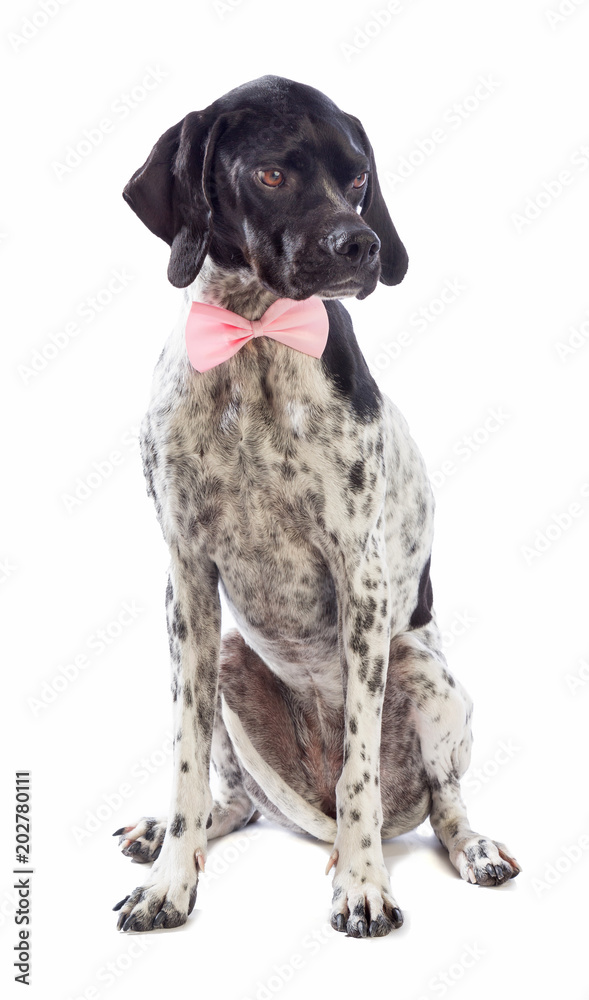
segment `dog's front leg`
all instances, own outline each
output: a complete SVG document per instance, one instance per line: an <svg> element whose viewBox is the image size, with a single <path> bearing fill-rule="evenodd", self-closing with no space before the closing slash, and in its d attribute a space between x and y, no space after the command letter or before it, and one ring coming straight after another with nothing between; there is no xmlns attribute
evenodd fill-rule
<svg viewBox="0 0 589 1000"><path fill-rule="evenodd" d="M356 937L383 936L402 923L402 915L391 893L389 876L384 862L381 843L382 809L379 779L381 716L389 657L390 622L390 602L384 540L380 531L372 532L354 566L347 565L338 589L341 652L345 697L345 727L344 764L336 788L337 816L337 836L328 867L335 864L334 889L331 916L332 927Z"/></svg>
<svg viewBox="0 0 589 1000"><path fill-rule="evenodd" d="M221 616L216 567L209 562L192 565L192 559L181 563L177 558L172 564L166 598L172 662L172 688L174 700L174 720L173 787L169 820L161 852L146 881L114 908L120 909L118 929L138 931L177 926L185 922L195 903L199 870L204 868L207 838L206 829L212 806L209 778L211 744L217 688Z"/></svg>

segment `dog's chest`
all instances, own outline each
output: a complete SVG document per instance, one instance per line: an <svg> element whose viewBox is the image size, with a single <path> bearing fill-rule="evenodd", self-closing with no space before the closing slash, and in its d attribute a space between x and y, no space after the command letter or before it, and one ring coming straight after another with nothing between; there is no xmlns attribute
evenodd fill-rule
<svg viewBox="0 0 589 1000"><path fill-rule="evenodd" d="M168 543L196 553L204 550L218 569L221 583L237 622L267 661L302 662L312 649L312 661L331 654L337 645L337 607L333 580L327 564L324 543L330 533L360 532L373 499L376 476L367 460L362 505L358 504L358 483L353 471L365 451L376 458L373 439L379 429L358 426L325 376L319 361L270 342L238 355L211 372L188 378L183 394L157 391L142 432L144 461Z"/></svg>

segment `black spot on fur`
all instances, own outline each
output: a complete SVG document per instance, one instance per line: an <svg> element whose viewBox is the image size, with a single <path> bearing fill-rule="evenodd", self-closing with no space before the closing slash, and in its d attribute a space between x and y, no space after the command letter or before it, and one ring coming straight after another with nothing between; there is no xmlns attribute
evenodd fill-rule
<svg viewBox="0 0 589 1000"><path fill-rule="evenodd" d="M365 610L364 612L356 615L355 624L355 628L358 633L370 630L374 623L374 615L371 611Z"/></svg>
<svg viewBox="0 0 589 1000"><path fill-rule="evenodd" d="M362 639L360 634L356 633L353 633L350 640L350 647L352 651L361 657L365 657L368 652L368 644Z"/></svg>
<svg viewBox="0 0 589 1000"><path fill-rule="evenodd" d="M207 706L200 702L199 703L197 709L198 722L204 735L208 734L212 728L212 721Z"/></svg>
<svg viewBox="0 0 589 1000"><path fill-rule="evenodd" d="M290 481L294 479L296 475L296 470L294 466L287 460L285 460L280 467L280 471L283 478Z"/></svg>
<svg viewBox="0 0 589 1000"><path fill-rule="evenodd" d="M348 478L350 487L354 492L360 492L364 489L365 481L365 468L363 460L358 460L351 467Z"/></svg>
<svg viewBox="0 0 589 1000"><path fill-rule="evenodd" d="M412 614L410 621L410 628L414 629L424 626L432 620L433 592L430 576L430 572L431 556L427 561L422 572L418 589L418 594L417 605Z"/></svg>
<svg viewBox="0 0 589 1000"><path fill-rule="evenodd" d="M184 815L177 813L170 827L170 834L175 837L181 837L184 833L186 829L186 821Z"/></svg>
<svg viewBox="0 0 589 1000"><path fill-rule="evenodd" d="M384 664L382 658L377 658L374 663L373 669L367 683L367 687L371 694L375 694L384 688L384 683L383 679L384 671Z"/></svg>

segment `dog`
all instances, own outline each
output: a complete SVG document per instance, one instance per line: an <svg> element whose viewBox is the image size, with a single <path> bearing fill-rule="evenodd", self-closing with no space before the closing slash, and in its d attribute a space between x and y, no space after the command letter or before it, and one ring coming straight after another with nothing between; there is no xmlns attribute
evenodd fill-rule
<svg viewBox="0 0 589 1000"><path fill-rule="evenodd" d="M409 261L381 194L372 147L360 122L311 86L270 75L240 86L166 131L124 189L124 198L145 225L170 246L169 281L186 291L182 314L157 363L150 406L141 428L141 451L149 491L172 559L166 594L174 717L173 786L169 819L144 818L117 831L123 852L136 861L154 862L145 882L117 905L119 930L144 931L183 924L195 905L198 877L205 864L207 842L264 817L333 845L326 870L334 869L331 925L352 937L385 936L404 921L383 859L382 840L411 831L427 818L463 879L484 886L502 885L521 870L508 848L471 830L458 785L470 762L472 701L447 668L434 616L430 567L434 503L426 469L400 412L378 389L363 358L341 297L366 298L377 286L399 284ZM241 322L239 345L222 361L200 366L188 353L192 310ZM274 309L312 307L324 341L313 352L265 334L264 321ZM239 627L221 638L220 587ZM203 351L198 315L191 333L193 350ZM211 760L218 777L219 795L213 802L209 781Z"/></svg>

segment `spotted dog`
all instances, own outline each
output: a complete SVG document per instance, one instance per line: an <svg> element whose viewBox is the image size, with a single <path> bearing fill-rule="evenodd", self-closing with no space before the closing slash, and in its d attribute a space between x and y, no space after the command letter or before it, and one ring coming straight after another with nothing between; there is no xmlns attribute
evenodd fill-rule
<svg viewBox="0 0 589 1000"><path fill-rule="evenodd" d="M124 197L146 226L171 247L168 275L172 285L186 289L183 310L156 366L152 399L140 433L144 470L171 559L166 596L175 732L173 784L169 820L145 818L118 831L124 854L153 865L143 883L117 905L119 929L141 931L182 924L193 909L208 842L263 816L334 845L327 866L334 869L331 926L354 937L383 936L403 923L382 854L382 841L414 829L427 817L463 879L486 886L502 884L521 870L507 847L471 830L458 784L469 763L471 700L448 671L432 609L430 563L434 503L424 463L397 408L377 389L361 353L341 297L366 298L380 281L389 286L402 281L409 260L382 198L372 148L360 122L313 88L277 77L265 77L235 89L200 112L191 113L164 134L125 188ZM261 335L249 341L236 355L201 374L187 358L184 333L192 300L222 306L256 321L277 298L322 298L330 321L327 345L319 360ZM221 638L220 587L239 627ZM218 776L220 793L214 802L208 785L211 759Z"/></svg>

